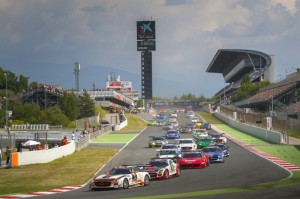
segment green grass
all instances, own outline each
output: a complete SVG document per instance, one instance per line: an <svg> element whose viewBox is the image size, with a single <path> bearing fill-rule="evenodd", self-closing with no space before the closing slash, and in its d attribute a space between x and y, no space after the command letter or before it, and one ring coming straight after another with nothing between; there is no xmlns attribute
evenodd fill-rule
<svg viewBox="0 0 300 199"><path fill-rule="evenodd" d="M224 122L216 117L215 116L213 113L202 112L198 112L199 115L207 122L211 124L224 124Z"/></svg>
<svg viewBox="0 0 300 199"><path fill-rule="evenodd" d="M224 124L216 124L218 125L214 125L223 131L240 140L246 143L246 144L255 145L268 145L272 144L267 141L263 140L242 132Z"/></svg>
<svg viewBox="0 0 300 199"><path fill-rule="evenodd" d="M132 114L125 114L125 118L126 117L128 121L128 125L119 131L116 132L138 132L145 128L147 126L147 122L146 122L137 116L138 115Z"/></svg>
<svg viewBox="0 0 300 199"><path fill-rule="evenodd" d="M251 145L263 151L281 159L300 167L300 146L284 145L273 144L268 142L264 140L250 135L237 130L225 124L220 124L219 122L217 123L211 123L213 124L221 130L242 141L247 144ZM214 121L213 117L216 117L212 114L206 113L198 113L207 121Z"/></svg>
<svg viewBox="0 0 300 199"><path fill-rule="evenodd" d="M133 139L137 134L123 134L109 133L111 134L104 135L98 138L93 142L95 143L126 143Z"/></svg>
<svg viewBox="0 0 300 199"><path fill-rule="evenodd" d="M254 147L272 155L288 162L300 167L300 146L284 145L273 144L263 140L241 132L225 125L214 125L223 131L240 140L250 145L254 146Z"/></svg>
<svg viewBox="0 0 300 199"><path fill-rule="evenodd" d="M73 185L82 185L92 178L93 176L117 151L113 149L86 148L72 154L56 160L46 164L37 164L15 167L8 169L0 168L0 195L5 195L23 193L28 193L38 191L44 191L56 188Z"/></svg>
<svg viewBox="0 0 300 199"><path fill-rule="evenodd" d="M287 145L278 145L274 146L256 146L256 148L273 155L281 159L300 167L300 147L299 145L295 146Z"/></svg>
<svg viewBox="0 0 300 199"><path fill-rule="evenodd" d="M278 188L291 185L299 185L300 187L300 172L294 172L294 175L290 178L282 181L278 181L274 182L261 184L252 186L242 187L237 187L221 189L210 190L204 191L192 192L173 194L169 194L153 196L133 197L129 199L158 199L177 198L190 198L192 197L199 198L202 196L216 195L220 195L220 198L226 198L225 194L232 193L240 193L258 190L271 189Z"/></svg>
<svg viewBox="0 0 300 199"><path fill-rule="evenodd" d="M298 130L290 130L288 131L289 135L290 136L298 138L300 138L300 131Z"/></svg>

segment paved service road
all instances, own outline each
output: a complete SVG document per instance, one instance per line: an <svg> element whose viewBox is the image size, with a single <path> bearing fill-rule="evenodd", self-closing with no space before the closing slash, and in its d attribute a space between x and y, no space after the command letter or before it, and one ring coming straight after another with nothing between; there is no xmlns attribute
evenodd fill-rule
<svg viewBox="0 0 300 199"><path fill-rule="evenodd" d="M64 198L70 198L74 199L79 198L103 198L107 199L112 198L125 198L141 196L149 196L165 194L169 194L189 192L218 189L223 188L237 187L253 185L268 182L280 180L289 176L289 172L270 162L252 153L229 140L228 143L231 155L226 159L225 163L221 163L211 164L208 168L200 169L183 170L180 177L161 181L151 181L150 186L144 187L134 188L126 190L116 190L90 191L88 185L78 190L35 198L51 199ZM164 135L164 131L159 127L152 127L148 127L142 132L131 142L127 146L115 144L111 145L103 144L96 145L96 143L90 146L123 148L121 147L125 146L99 173L103 173L111 168L111 167L124 164L147 163L150 158L155 157L155 148L148 148L147 146L148 136L155 135ZM188 121L184 113L179 113L179 123L183 124ZM192 134L186 134L181 137L192 137Z"/></svg>

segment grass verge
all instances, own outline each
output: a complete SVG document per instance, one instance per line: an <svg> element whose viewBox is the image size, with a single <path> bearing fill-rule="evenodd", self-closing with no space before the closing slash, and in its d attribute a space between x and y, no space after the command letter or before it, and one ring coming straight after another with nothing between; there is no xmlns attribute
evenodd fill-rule
<svg viewBox="0 0 300 199"><path fill-rule="evenodd" d="M138 115L132 114L125 114L125 118L126 117L128 121L128 125L119 131L115 132L117 133L122 132L138 132L145 128L147 126L147 122L146 122L137 116Z"/></svg>
<svg viewBox="0 0 300 199"><path fill-rule="evenodd" d="M93 176L117 151L113 149L95 148L86 148L80 151L77 151L70 155L45 164L35 164L16 167L9 169L0 168L0 195L6 195L28 193L39 191L45 191L66 186L77 185L82 185L92 178ZM128 126L121 131L125 132L134 132L142 130L148 124L137 116L132 114L126 115L128 122ZM117 140L124 143L132 139L137 134L131 134L117 135L112 134L111 136L118 136ZM110 137L109 140L117 138Z"/></svg>
<svg viewBox="0 0 300 199"><path fill-rule="evenodd" d="M77 151L72 154L56 160L46 164L36 164L16 167L9 169L1 168L0 173L0 195L5 195L23 193L29 193L39 191L45 191L66 186L75 185L82 185L92 178L93 176L117 151L113 149L86 148L80 151Z"/></svg>
<svg viewBox="0 0 300 199"><path fill-rule="evenodd" d="M214 114L202 112L198 114L206 121L217 126L218 128L236 138L263 151L281 159L300 167L300 146L284 145L273 144L266 141L250 135L239 131L225 124L217 118L216 118Z"/></svg>
<svg viewBox="0 0 300 199"><path fill-rule="evenodd" d="M93 142L96 143L126 143L133 139L137 134L119 134L113 133L115 134L110 134L104 135L99 138L98 138Z"/></svg>
<svg viewBox="0 0 300 199"><path fill-rule="evenodd" d="M252 186L244 187L237 187L221 189L203 191L193 192L184 193L172 194L161 195L153 196L133 197L129 199L158 199L177 198L192 198L190 197L196 198L200 198L201 196L220 195L220 198L226 198L226 194L239 193L252 191L268 189L271 189L283 187L291 185L295 186L299 185L300 187L300 172L295 172L293 176L293 177L290 178L282 181L278 181L274 182L261 184Z"/></svg>

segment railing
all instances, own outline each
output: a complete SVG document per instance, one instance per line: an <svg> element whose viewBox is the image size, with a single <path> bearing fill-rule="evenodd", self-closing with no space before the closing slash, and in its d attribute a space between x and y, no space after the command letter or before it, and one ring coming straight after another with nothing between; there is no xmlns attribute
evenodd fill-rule
<svg viewBox="0 0 300 199"><path fill-rule="evenodd" d="M111 126L106 126L108 127L105 127L95 132L92 132L88 134L82 138L80 140L76 141L75 146L76 151L79 151L84 148L88 146L90 142L94 140L100 136L104 135L112 131Z"/></svg>
<svg viewBox="0 0 300 199"><path fill-rule="evenodd" d="M237 120L243 123L267 129L267 127L268 127L266 118L269 117L269 114L253 113L247 113L236 110L231 109L223 106L220 107L220 112L221 114L227 116L225 117L233 118L233 113L236 112L237 114ZM283 133L286 133L288 129L288 120L286 120L280 119L276 117L272 117L272 129L275 131Z"/></svg>

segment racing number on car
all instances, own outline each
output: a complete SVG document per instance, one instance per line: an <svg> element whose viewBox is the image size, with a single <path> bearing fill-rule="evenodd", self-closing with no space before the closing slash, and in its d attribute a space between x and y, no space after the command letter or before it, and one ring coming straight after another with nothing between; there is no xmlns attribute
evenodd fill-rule
<svg viewBox="0 0 300 199"><path fill-rule="evenodd" d="M175 171L176 165L173 161L170 165L171 165L171 170L174 171Z"/></svg>

